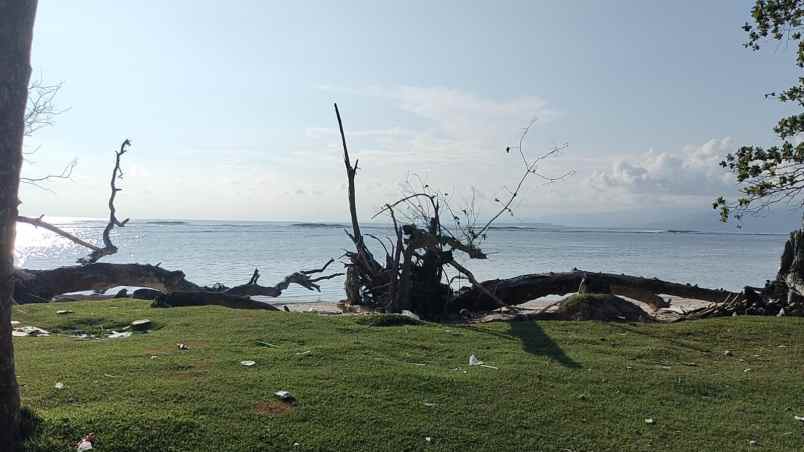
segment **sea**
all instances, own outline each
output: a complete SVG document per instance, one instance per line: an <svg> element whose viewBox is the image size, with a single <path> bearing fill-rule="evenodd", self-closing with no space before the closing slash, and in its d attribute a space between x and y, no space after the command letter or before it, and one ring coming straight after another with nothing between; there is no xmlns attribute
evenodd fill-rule
<svg viewBox="0 0 804 452"><path fill-rule="evenodd" d="M545 224L498 225L490 230L482 247L489 257L484 260L463 260L479 280L510 277L531 273L570 271L575 268L584 270L623 273L715 288L738 290L747 285L758 286L775 277L787 235L688 231L569 227ZM120 252L104 258L102 262L156 264L166 269L183 271L189 280L202 285L221 283L231 286L247 282L255 268L259 269L261 284L272 285L294 271L320 267L331 258L336 259L327 272L342 272L344 268L339 260L352 245L346 233L347 224L320 223L221 221L131 220L124 228L115 228L112 237ZM18 227L15 257L15 266L31 269L46 269L75 264L77 259L87 254L87 250L48 231L21 223ZM342 277L320 282L320 293L293 286L281 296L281 301L286 303L339 301L344 298ZM100 219L58 218L50 221L87 241L99 243L106 221ZM362 231L383 240L394 235L392 226L383 224L365 224ZM381 259L385 251L376 239L367 238L369 246Z"/></svg>

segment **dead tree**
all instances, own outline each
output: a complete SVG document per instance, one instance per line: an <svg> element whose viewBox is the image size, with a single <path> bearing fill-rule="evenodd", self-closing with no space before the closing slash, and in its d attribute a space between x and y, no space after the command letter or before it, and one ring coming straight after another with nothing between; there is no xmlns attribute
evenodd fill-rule
<svg viewBox="0 0 804 452"><path fill-rule="evenodd" d="M13 278L14 270L13 263L15 232L19 201L18 194L22 161L22 147L25 128L24 117L27 98L27 90L31 72L30 59L34 20L37 6L37 0L20 0L16 1L0 1L0 163L0 252L0 340L0 450L13 450L18 430L20 399L15 370L11 323L11 309L14 285Z"/></svg>
<svg viewBox="0 0 804 452"><path fill-rule="evenodd" d="M389 240L392 245L390 250L383 245L386 252L384 265L377 261L367 248L359 227L355 195L355 175L357 171L357 161L352 167L340 113L336 103L335 110L341 136L348 183L348 197L352 228L352 232L348 234L355 246L355 251L347 251L345 264L347 268L346 288L347 300L353 304L368 304L393 312L408 309L427 319L441 319L456 311L452 302L454 294L446 274L447 268L456 271L500 305L505 304L476 280L471 271L456 260L455 253L462 253L472 259L485 259L486 255L479 246L493 223L505 213L512 213L511 207L527 179L534 175L550 182L563 179L572 173L556 178L546 177L538 171L539 162L560 152L565 146L557 147L533 160L528 160L524 150L524 142L532 123L524 131L520 140L519 152L523 162L523 173L505 201L499 201L500 209L482 225L456 223L454 231L442 222L441 213L443 208L449 211L454 219L458 219L447 200L448 194L435 191L423 184L422 190L407 194L395 202L386 204L375 216L388 213L393 224L395 238ZM400 225L396 209L400 206L412 209L419 220Z"/></svg>
<svg viewBox="0 0 804 452"><path fill-rule="evenodd" d="M77 260L79 264L86 265L91 264L96 262L103 257L114 254L119 250L111 240L111 232L116 227L124 227L130 219L120 221L117 216L114 202L117 194L122 189L117 186L117 179L123 177L121 165L121 158L127 152L131 143L129 139L125 139L122 143L119 150L115 151L115 162L110 181L110 196L108 202L109 216L107 224L102 234L102 240L103 246L98 246L85 241L74 235L58 227L43 220L44 214L37 218L18 216L17 221L46 229L90 250L90 254Z"/></svg>
<svg viewBox="0 0 804 452"><path fill-rule="evenodd" d="M57 295L65 293L91 290L96 292L119 286L141 286L153 288L162 292L159 299L159 306L182 306L214 304L237 308L268 309L270 305L251 300L251 296L277 297L293 283L310 290L320 290L317 282L343 275L339 273L316 277L311 276L325 271L333 259L320 269L304 270L289 275L273 287L256 284L260 273L256 270L247 284L229 288L219 285L213 288L201 286L186 280L183 271L169 271L154 265L97 263L99 259L116 253L118 249L112 240L111 234L115 227L124 227L130 219L119 220L115 203L117 193L123 190L116 185L123 176L121 161L123 155L128 152L131 142L126 138L115 153L115 161L110 180L110 195L108 201L109 216L101 237L102 246L91 243L55 225L44 221L43 216L37 218L18 216L17 221L46 229L90 250L90 254L77 260L80 266L63 267L50 270L29 270L21 269L15 272L15 298L18 303L47 302Z"/></svg>

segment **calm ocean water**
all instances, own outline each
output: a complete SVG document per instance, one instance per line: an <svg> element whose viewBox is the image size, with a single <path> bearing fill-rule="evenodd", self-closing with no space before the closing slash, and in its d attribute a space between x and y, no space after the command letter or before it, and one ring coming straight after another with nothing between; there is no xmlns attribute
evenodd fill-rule
<svg viewBox="0 0 804 452"><path fill-rule="evenodd" d="M715 288L739 289L746 285L760 285L775 276L786 235L768 235L592 229L537 225L498 228L492 231L483 247L490 257L484 261L473 260L468 264L480 280L539 272L568 271L575 267L586 270L625 273L695 284ZM124 228L116 229L113 240L120 249L118 254L104 258L104 262L161 264L164 269L182 269L191 281L201 284L223 283L228 285L246 283L255 267L260 269L263 284L273 284L295 270L319 267L331 257L338 259L351 244L341 225L305 225L275 222L222 222L210 221L162 222L156 221L133 221ZM26 225L19 225L15 265L26 268L41 269L74 264L76 259L86 254L86 250L49 232ZM323 282L321 294L294 287L283 296L283 301L335 301L343 298L343 278ZM61 219L53 222L89 241L98 240L105 223L99 220ZM384 225L365 225L365 231L380 236L391 236L392 230ZM340 271L343 267L333 262L331 269ZM373 244L381 254L382 249Z"/></svg>

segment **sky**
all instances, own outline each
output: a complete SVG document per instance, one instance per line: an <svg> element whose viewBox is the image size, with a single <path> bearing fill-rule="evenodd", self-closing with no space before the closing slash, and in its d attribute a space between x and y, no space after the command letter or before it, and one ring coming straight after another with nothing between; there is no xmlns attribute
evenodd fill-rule
<svg viewBox="0 0 804 452"><path fill-rule="evenodd" d="M353 160L360 159L356 190L360 215L367 219L382 204L398 197L405 182L419 180L450 194L457 204L468 202L474 190L481 214L494 213L493 198L506 194L522 175L522 159L505 148L517 144L523 128L534 120L523 149L530 159L566 142L561 154L542 162L538 171L552 177L575 171L572 176L548 186L532 177L514 205L514 220L600 224L610 222L649 224L695 212L714 219L711 203L717 195L734 193L734 179L716 163L742 144L773 144L772 125L790 109L762 96L791 85L798 75L790 48L772 42L756 53L742 47L746 35L740 28L748 19L752 1L512 1L464 2L382 1L300 2L179 0L114 2L94 0L50 1L39 3L33 50L34 79L64 84L55 101L64 110L52 126L27 139L24 177L57 173L74 158L78 162L70 180L49 181L44 187L23 186L21 211L28 215L104 217L114 151L126 137L134 144L124 160L118 214L135 218L342 221L348 218L344 165L332 102L339 104Z"/></svg>

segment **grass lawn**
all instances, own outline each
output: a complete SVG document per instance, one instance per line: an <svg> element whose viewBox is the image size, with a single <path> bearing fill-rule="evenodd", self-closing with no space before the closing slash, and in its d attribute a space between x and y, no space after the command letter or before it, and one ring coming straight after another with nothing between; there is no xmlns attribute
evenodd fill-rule
<svg viewBox="0 0 804 452"><path fill-rule="evenodd" d="M117 300L100 302L61 303L15 306L13 319L65 335L15 338L17 368L23 403L42 419L26 450L67 450L88 431L97 433L96 451L124 451L391 450L594 451L677 451L804 450L804 424L793 417L804 416L804 318L725 318L666 325L647 325L586 322L521 322L466 326L430 324L373 327L358 317L326 317L313 314L240 310L212 307L153 309L144 301ZM121 339L81 340L65 334L74 330L100 332L143 318L152 319L155 330ZM287 389L299 399L295 407L278 402L272 393ZM468 356L473 354L495 368L468 366ZM178 351L176 343L187 343L189 351ZM257 363L249 368L239 365L243 359ZM74 314L56 315L56 310L74 310Z"/></svg>

